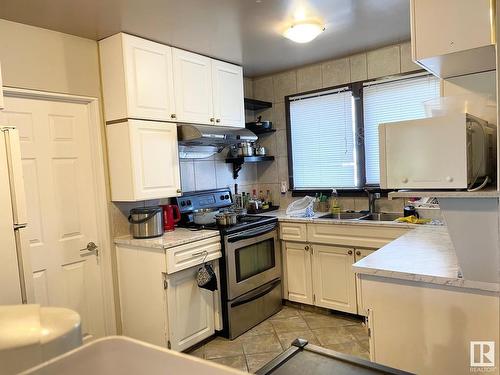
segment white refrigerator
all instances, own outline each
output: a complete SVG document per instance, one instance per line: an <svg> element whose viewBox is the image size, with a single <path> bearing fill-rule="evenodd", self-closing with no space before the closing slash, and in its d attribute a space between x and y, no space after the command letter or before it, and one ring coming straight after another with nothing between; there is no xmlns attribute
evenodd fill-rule
<svg viewBox="0 0 500 375"><path fill-rule="evenodd" d="M33 302L32 277L27 243L25 234L27 223L27 217L19 135L18 129L11 127L0 127L0 304L17 304Z"/></svg>

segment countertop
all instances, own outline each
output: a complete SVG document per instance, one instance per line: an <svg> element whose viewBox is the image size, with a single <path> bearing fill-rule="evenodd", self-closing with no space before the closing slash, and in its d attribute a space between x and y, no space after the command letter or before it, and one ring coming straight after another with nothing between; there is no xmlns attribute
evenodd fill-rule
<svg viewBox="0 0 500 375"><path fill-rule="evenodd" d="M446 227L442 226L419 226L381 248L372 254L354 264L353 268L357 273L420 282L496 292L500 291L500 283L489 283L469 280L459 277L459 267L455 251Z"/></svg>
<svg viewBox="0 0 500 375"><path fill-rule="evenodd" d="M495 292L500 292L500 283L488 283L463 279L459 275L460 268L456 256L455 250L445 225L418 225L405 223L389 222L342 220L323 219L319 217L327 213L317 213L311 218L300 218L287 216L284 210L266 213L266 215L277 217L280 222L314 223L337 225L357 225L401 227L411 229L410 231L354 264L353 268L357 273L419 282Z"/></svg>
<svg viewBox="0 0 500 375"><path fill-rule="evenodd" d="M322 219L321 216L327 215L329 212L318 212L312 217L293 217L286 214L286 210L276 210L278 211L273 211L262 214L264 216L270 216L277 217L280 223L281 222L314 223L320 224L343 225L347 225L374 226L383 226L405 228L414 228L418 226L418 225L406 223L400 223L392 221L381 221L359 220L350 220L328 219Z"/></svg>
<svg viewBox="0 0 500 375"><path fill-rule="evenodd" d="M219 232L216 230L199 230L195 231L183 228L176 228L175 231L167 232L161 237L149 239L135 239L130 235L115 238L114 241L115 244L135 246L140 247L144 247L165 249L213 237L219 237Z"/></svg>

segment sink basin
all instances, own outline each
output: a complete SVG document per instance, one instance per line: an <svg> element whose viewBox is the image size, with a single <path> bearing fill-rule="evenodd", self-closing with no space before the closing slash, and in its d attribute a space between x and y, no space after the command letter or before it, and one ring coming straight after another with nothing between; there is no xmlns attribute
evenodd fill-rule
<svg viewBox="0 0 500 375"><path fill-rule="evenodd" d="M361 218L367 215L367 213L365 212L341 212L343 213L332 214L332 213L319 217L322 219L347 220L356 220Z"/></svg>
<svg viewBox="0 0 500 375"><path fill-rule="evenodd" d="M367 214L360 218L359 219L359 220L382 221L392 221L398 218L403 216L403 214L393 213L373 213L371 214Z"/></svg>

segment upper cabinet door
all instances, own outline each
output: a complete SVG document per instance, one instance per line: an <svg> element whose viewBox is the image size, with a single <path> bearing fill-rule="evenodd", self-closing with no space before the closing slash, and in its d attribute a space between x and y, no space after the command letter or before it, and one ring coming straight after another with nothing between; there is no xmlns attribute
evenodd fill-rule
<svg viewBox="0 0 500 375"><path fill-rule="evenodd" d="M177 120L180 122L204 124L215 124L215 120L213 108L212 93L211 59L207 57L181 50L173 48L173 58L174 86L176 102L176 110Z"/></svg>
<svg viewBox="0 0 500 375"><path fill-rule="evenodd" d="M175 104L173 82L172 57L172 48L167 46L123 33L120 33L100 41L99 45L106 121L110 121L129 118L146 119L164 121L171 120L175 115L174 110Z"/></svg>
<svg viewBox="0 0 500 375"><path fill-rule="evenodd" d="M214 114L217 125L237 127L245 127L244 97L243 78L242 67L220 61L212 60L213 101L214 107Z"/></svg>
<svg viewBox="0 0 500 375"><path fill-rule="evenodd" d="M165 120L170 120L174 114L175 103L174 98L173 73L172 66L172 48L167 46L140 38L124 34L123 41L125 68L126 83L127 87L127 100L129 117L142 119Z"/></svg>
<svg viewBox="0 0 500 375"><path fill-rule="evenodd" d="M413 59L425 68L441 78L445 78L486 71L495 69L495 47L494 22L495 14L492 0L411 0L411 36Z"/></svg>
<svg viewBox="0 0 500 375"><path fill-rule="evenodd" d="M130 120L130 141L133 168L134 172L136 200L143 199L153 199L161 197L174 197L180 195L180 172L177 142L177 133L176 124L145 121Z"/></svg>

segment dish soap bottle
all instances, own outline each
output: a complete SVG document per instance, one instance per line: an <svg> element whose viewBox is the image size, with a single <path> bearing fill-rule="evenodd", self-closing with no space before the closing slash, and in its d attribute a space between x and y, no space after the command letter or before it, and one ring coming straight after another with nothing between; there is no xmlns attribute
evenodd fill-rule
<svg viewBox="0 0 500 375"><path fill-rule="evenodd" d="M332 214L338 214L341 212L341 208L338 201L338 195L336 189L332 189L332 193L330 199L331 201L330 206L330 210Z"/></svg>

